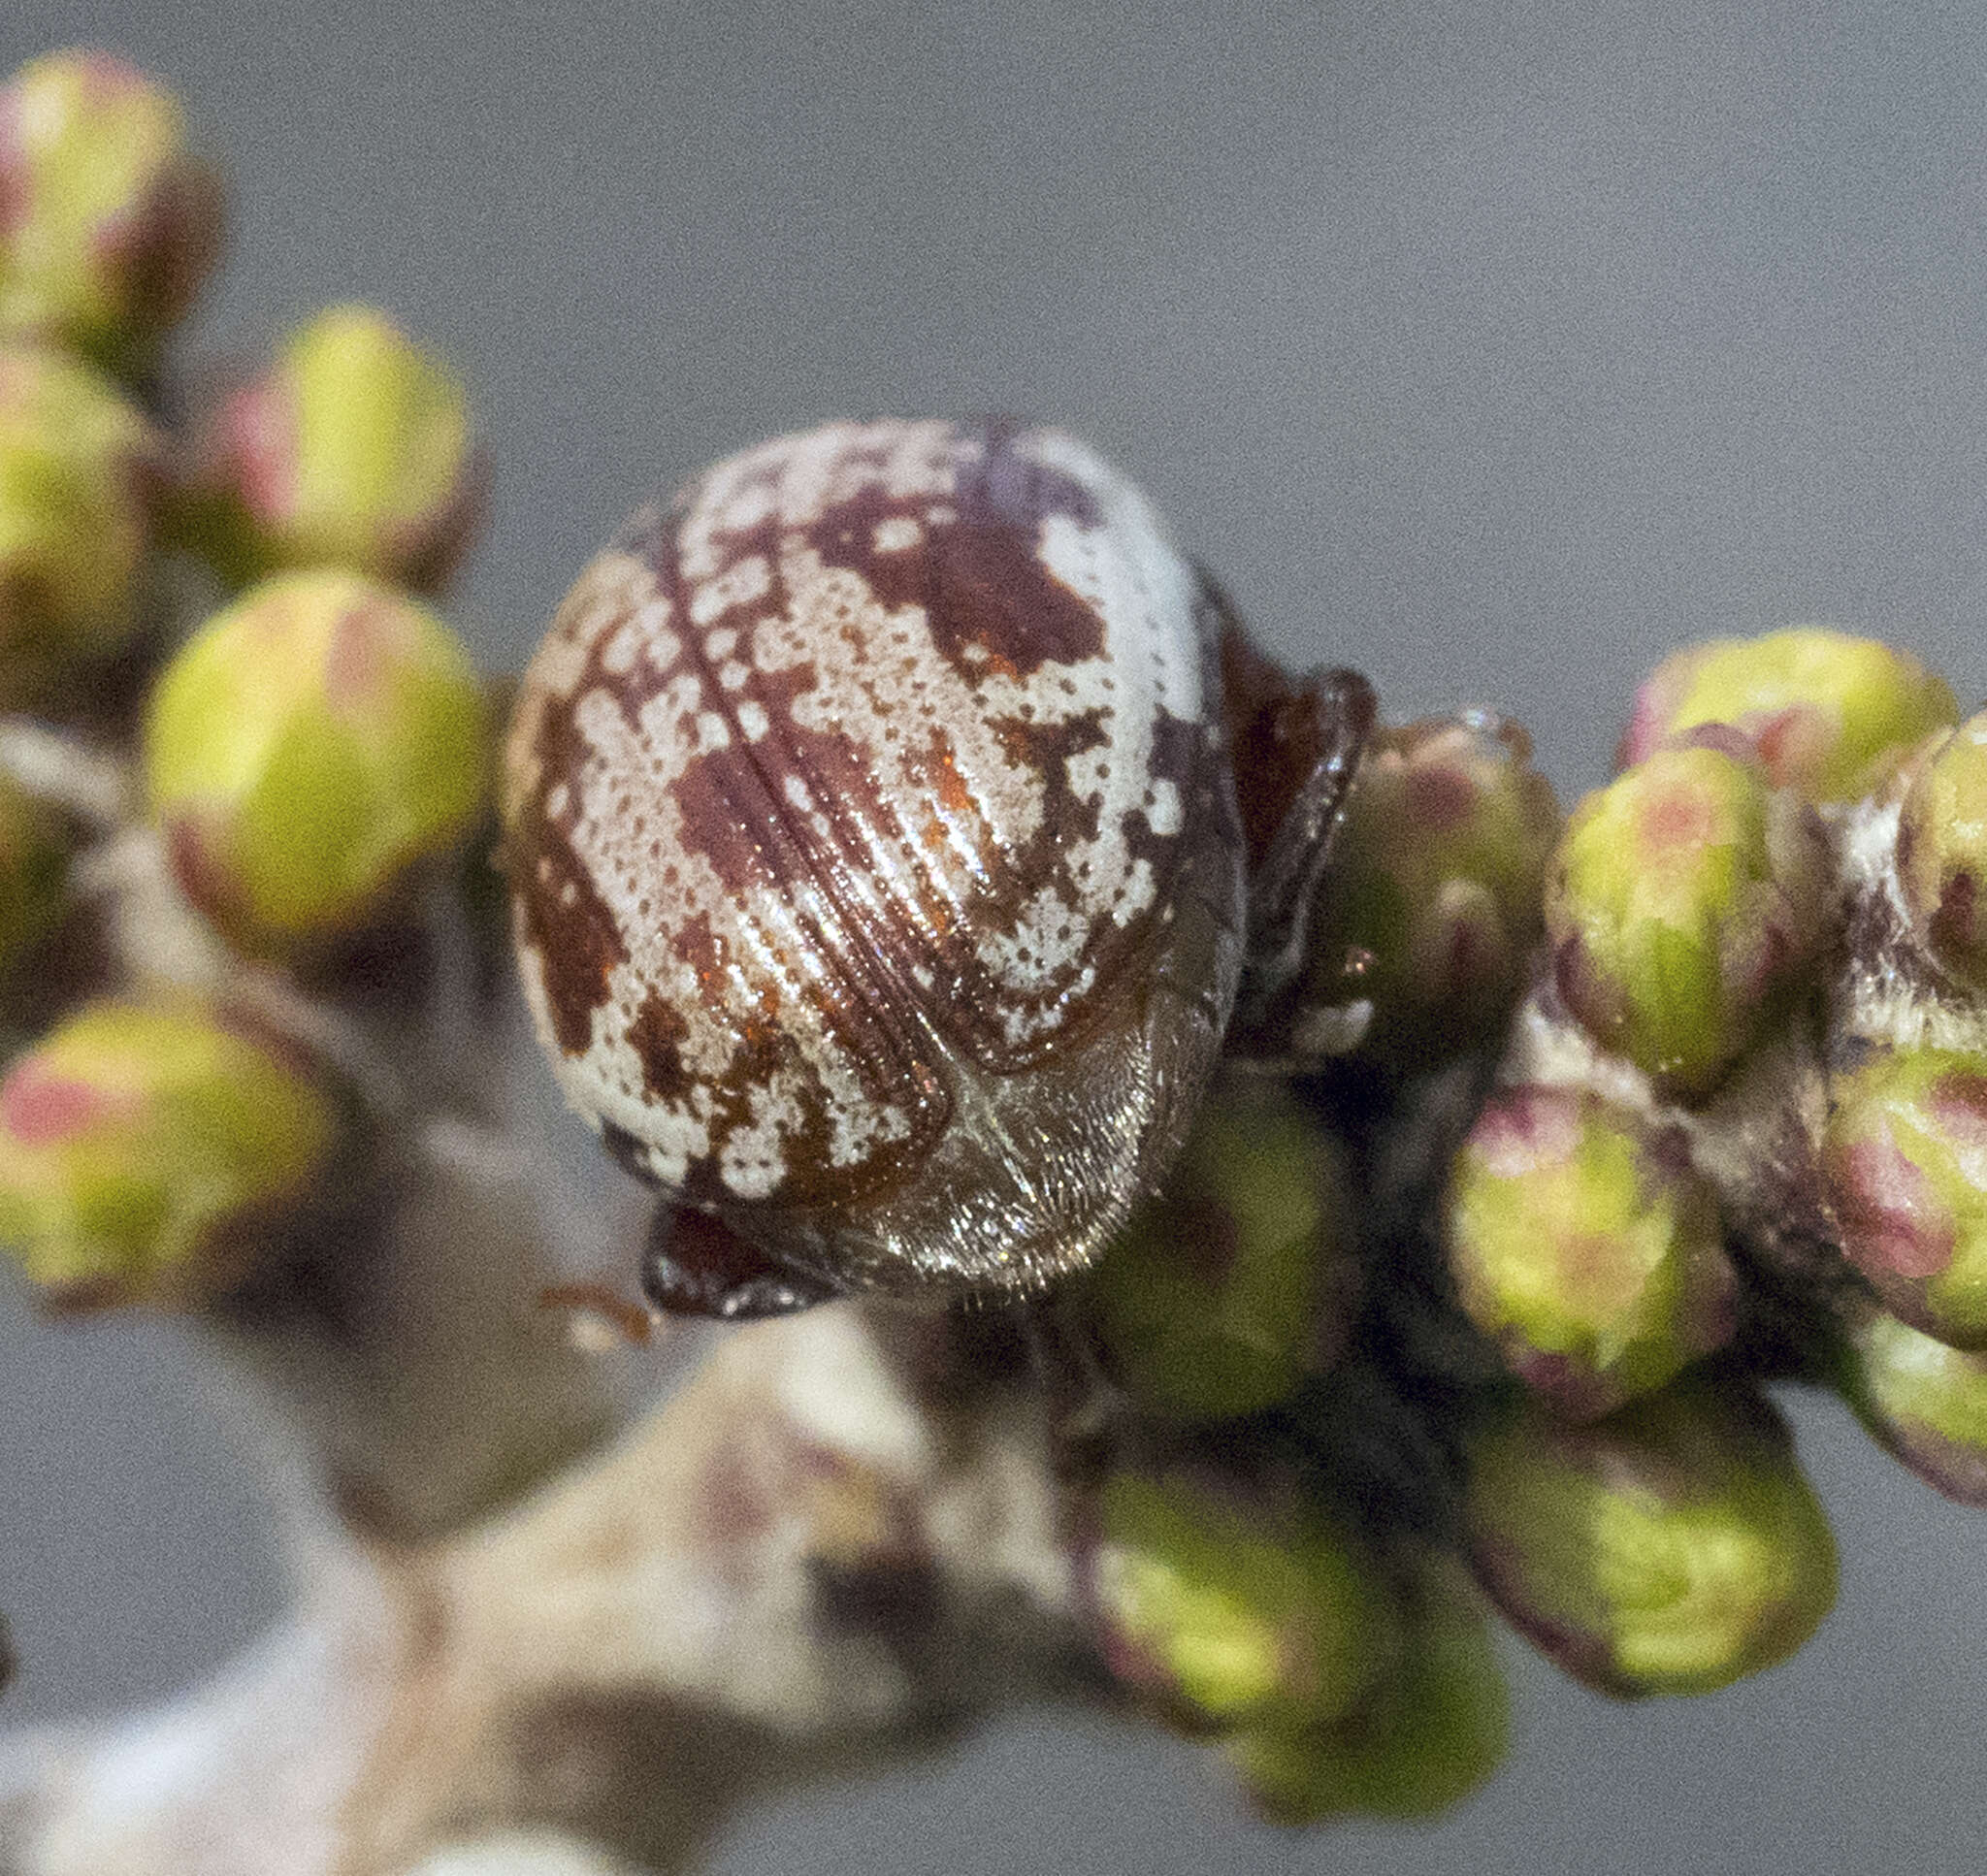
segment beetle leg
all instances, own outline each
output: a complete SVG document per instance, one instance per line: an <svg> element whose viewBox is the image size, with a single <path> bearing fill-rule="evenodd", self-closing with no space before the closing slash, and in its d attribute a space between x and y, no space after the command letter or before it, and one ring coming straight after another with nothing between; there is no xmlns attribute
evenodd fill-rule
<svg viewBox="0 0 1987 1876"><path fill-rule="evenodd" d="M840 1294L823 1278L776 1262L713 1215L691 1207L664 1205L658 1212L642 1257L642 1292L656 1308L669 1313L740 1320L794 1313Z"/></svg>
<svg viewBox="0 0 1987 1876"><path fill-rule="evenodd" d="M1311 915L1376 712L1376 699L1370 683L1356 672L1340 669L1308 676L1293 698L1279 709L1267 732L1282 745L1272 759L1281 760L1288 748L1299 751L1303 776L1249 883L1250 931L1244 995L1253 1002L1267 1002L1302 970Z"/></svg>
<svg viewBox="0 0 1987 1876"><path fill-rule="evenodd" d="M1373 688L1358 672L1337 668L1294 680L1254 647L1224 597L1202 573L1204 588L1218 617L1225 725L1248 861L1248 945L1237 1027L1245 1031L1257 1026L1302 971L1312 912L1378 708Z"/></svg>

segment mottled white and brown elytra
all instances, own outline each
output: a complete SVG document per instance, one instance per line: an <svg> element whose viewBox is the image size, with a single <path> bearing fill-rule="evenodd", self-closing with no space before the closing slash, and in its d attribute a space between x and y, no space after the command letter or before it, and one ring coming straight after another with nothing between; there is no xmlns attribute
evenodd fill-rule
<svg viewBox="0 0 1987 1876"><path fill-rule="evenodd" d="M1026 1296L1090 1262L1173 1159L1220 1047L1242 968L1244 853L1222 728L1217 608L1138 491L1068 434L1011 423L840 423L760 445L708 469L668 504L644 507L581 575L523 680L506 753L505 843L524 988L568 1098L625 1159L699 1218L654 1253L650 1279L665 1304L735 1314L795 1306L837 1290L994 1298Z"/></svg>

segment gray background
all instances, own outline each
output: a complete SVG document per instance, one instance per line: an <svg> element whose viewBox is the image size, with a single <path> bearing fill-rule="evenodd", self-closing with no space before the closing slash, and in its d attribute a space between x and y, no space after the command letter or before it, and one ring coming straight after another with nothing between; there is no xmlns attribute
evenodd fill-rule
<svg viewBox="0 0 1987 1876"><path fill-rule="evenodd" d="M1287 657L1360 663L1397 713L1487 699L1521 713L1564 792L1599 779L1638 670L1680 640L1809 619L1861 625L1919 650L1971 697L1985 691L1983 199L1987 34L1973 6L1357 5L1155 10L1043 0L990 5L535 7L13 0L0 19L0 67L74 40L113 44L179 86L237 182L236 241L199 341L245 348L329 299L374 298L446 347L471 380L499 463L492 530L458 609L496 660L516 661L583 558L643 490L764 434L848 412L1024 410L1082 429L1141 478ZM1980 1861L1987 1529L1874 1456L1840 1408L1802 1409L1804 1447L1844 1541L1841 1607L1793 1666L1713 1700L1629 1709L1595 1700L1516 1657L1520 1734L1512 1770L1439 1829L1343 1828L1292 1839L1254 1825L1188 1748L1104 1727L1013 1718L945 1763L740 1819L717 1858L723 1871L1115 1870L1959 1871ZM29 1663L0 1712L20 1719L160 1694L255 1631L276 1595L248 1472L203 1418L185 1347L158 1326L32 1331L10 1297L0 1314L0 1591Z"/></svg>

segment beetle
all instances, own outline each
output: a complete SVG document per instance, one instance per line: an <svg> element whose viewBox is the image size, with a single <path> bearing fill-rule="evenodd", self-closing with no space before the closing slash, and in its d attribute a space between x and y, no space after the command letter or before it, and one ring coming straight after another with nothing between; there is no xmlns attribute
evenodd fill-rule
<svg viewBox="0 0 1987 1876"><path fill-rule="evenodd" d="M666 1199L644 1278L660 1307L733 1317L776 1312L846 1292L989 1302L1030 1297L1091 1263L1177 1155L1242 996L1256 1027L1294 970L1305 914L1372 712L1371 692L1349 674L1295 686L1248 647L1230 607L1128 480L1068 433L1010 420L841 422L746 449L639 510L578 578L522 681L505 756L505 847L521 977L538 1034L570 1105ZM1261 753L1237 790L1235 737Z"/></svg>

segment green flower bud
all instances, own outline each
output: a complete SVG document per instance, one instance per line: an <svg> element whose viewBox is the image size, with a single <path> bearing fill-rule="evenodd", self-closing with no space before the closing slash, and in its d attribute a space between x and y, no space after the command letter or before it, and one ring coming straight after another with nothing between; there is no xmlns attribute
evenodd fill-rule
<svg viewBox="0 0 1987 1876"><path fill-rule="evenodd" d="M1388 1681L1355 1713L1335 1725L1260 1729L1238 1735L1226 1749L1254 1796L1276 1822L1300 1826L1353 1812L1396 1819L1421 1818L1452 1806L1480 1789L1503 1763L1509 1745L1509 1693L1485 1621L1471 1601L1451 1590L1417 1609L1403 1627L1399 1659Z"/></svg>
<svg viewBox="0 0 1987 1876"><path fill-rule="evenodd" d="M355 575L322 569L270 579L206 624L168 665L152 695L145 750L149 797L183 889L238 944L264 951L355 927L374 917L412 863L445 850L468 828L484 799L487 731L481 689L463 648L440 618L411 599Z"/></svg>
<svg viewBox="0 0 1987 1876"><path fill-rule="evenodd" d="M1216 1088L1161 1195L1143 1209L1108 1252L1091 1281L1099 1334L1115 1375L1144 1406L1186 1417L1214 1418L1254 1411L1287 1397L1309 1370L1327 1365L1343 1337L1356 1281L1337 1194L1344 1173L1335 1143L1287 1084L1230 1077Z"/></svg>
<svg viewBox="0 0 1987 1876"><path fill-rule="evenodd" d="M1843 1358L1842 1392L1874 1439L1915 1473L1948 1497L1968 1505L1987 1506L1987 1353L1957 1350L1886 1313L1875 1313L1850 1330Z"/></svg>
<svg viewBox="0 0 1987 1876"><path fill-rule="evenodd" d="M1369 997L1375 1012L1365 1047L1382 1052L1419 1055L1461 1048L1499 1023L1520 991L1527 961L1542 933L1540 892L1562 818L1549 783L1530 768L1530 739L1515 722L1477 712L1377 731L1348 805L1323 919L1312 939L1315 994L1331 1003Z"/></svg>
<svg viewBox="0 0 1987 1876"><path fill-rule="evenodd" d="M1814 950L1823 903L1823 852L1810 813L1791 792L1772 790L1754 766L1710 747L1662 749L1580 804L1556 854L1545 907L1558 987L1569 1009L1600 1041L1674 1090L1693 1096L1707 1092L1751 1038L1769 1002L1797 979Z"/></svg>
<svg viewBox="0 0 1987 1876"><path fill-rule="evenodd" d="M1311 1724L1343 1717L1371 1689L1394 1643L1392 1601L1363 1560L1329 1527L1309 1513L1254 1504L1180 1477L1119 1472L1105 1483L1098 1507L1099 1527L1089 1562L1089 1586L1102 1652L1116 1677L1191 1729Z"/></svg>
<svg viewBox="0 0 1987 1876"><path fill-rule="evenodd" d="M1514 1372L1562 1412L1589 1418L1668 1382L1684 1365L1723 1344L1736 1327L1736 1277L1723 1249L1715 1194L1692 1167L1683 1142L1590 1093L1553 1086L1500 1089L1485 1107L1455 1162L1447 1213L1449 1256L1462 1309L1501 1346Z"/></svg>
<svg viewBox="0 0 1987 1876"><path fill-rule="evenodd" d="M348 305L325 310L287 340L273 370L224 400L203 429L184 500L181 532L226 574L242 581L290 566L338 566L427 592L442 586L467 549L480 506L483 474L472 441L467 394L449 367L373 307Z"/></svg>
<svg viewBox="0 0 1987 1876"><path fill-rule="evenodd" d="M1902 804L1897 850L1898 874L1904 900L1921 943L1939 964L1975 990L1987 990L1987 710L1966 722L1917 764Z"/></svg>
<svg viewBox="0 0 1987 1876"><path fill-rule="evenodd" d="M107 1002L85 1006L12 1066L0 1085L0 1239L50 1299L70 1304L196 1300L232 1280L252 1243L254 1229L302 1196L330 1155L336 1126L330 1103L296 1069L197 1007L153 1008Z"/></svg>
<svg viewBox="0 0 1987 1876"><path fill-rule="evenodd" d="M1811 1634L1834 1602L1837 1556L1824 1512L1795 1464L1785 1428L1763 1399L1681 1382L1598 1422L1574 1427L1532 1408L1473 1441L1465 1512L1469 1552L1480 1579L1509 1621L1569 1674L1599 1691L1625 1697L1709 1693L1788 1659Z"/></svg>
<svg viewBox="0 0 1987 1876"><path fill-rule="evenodd" d="M186 150L180 107L176 99L114 55L72 49L48 55L21 68L0 93L0 329L83 349L114 369L142 363L153 341L182 318L218 253L224 213L219 178Z"/></svg>
<svg viewBox="0 0 1987 1876"><path fill-rule="evenodd" d="M1817 802L1851 802L1880 789L1902 760L1927 734L1956 723L1959 709L1950 688L1910 657L1874 640L1821 628L1799 628L1745 640L1720 638L1681 651L1660 664L1640 690L1616 757L1623 768L1642 762L1660 747L1706 726L1728 725L1747 741L1773 781Z"/></svg>
<svg viewBox="0 0 1987 1876"><path fill-rule="evenodd" d="M95 371L51 350L0 344L0 706L38 702L74 666L104 659L122 649L137 628L132 589L150 539L151 497L161 452L160 438L143 415Z"/></svg>
<svg viewBox="0 0 1987 1876"><path fill-rule="evenodd" d="M1844 1251L1875 1287L1889 1309L1914 1326L1959 1347L1987 1347L1987 1059L1951 1050L1873 1050L1857 1068L1832 1076L1822 1160Z"/></svg>

